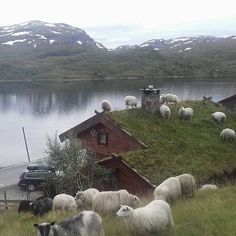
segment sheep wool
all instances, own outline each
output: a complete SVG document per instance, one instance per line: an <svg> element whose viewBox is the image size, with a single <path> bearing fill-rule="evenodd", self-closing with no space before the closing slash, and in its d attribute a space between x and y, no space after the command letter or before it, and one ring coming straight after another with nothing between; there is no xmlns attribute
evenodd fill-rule
<svg viewBox="0 0 236 236"><path fill-rule="evenodd" d="M108 191L100 192L96 194L93 196L92 205L92 209L99 212L103 212L106 213L114 211L119 209L119 206L123 204L131 206L135 208L139 205L140 201L138 197L127 192L129 191L126 190L121 190L117 191Z"/></svg>
<svg viewBox="0 0 236 236"><path fill-rule="evenodd" d="M180 198L182 194L181 189L181 185L179 179L176 177L170 177L164 181L159 185L155 188L153 195L155 200L159 199L169 202L167 203L173 202L179 198Z"/></svg>
<svg viewBox="0 0 236 236"><path fill-rule="evenodd" d="M135 235L158 235L161 233L168 232L174 227L174 223L170 207L168 203L162 200L155 200L145 206L140 208L134 209L128 206L122 206L119 210L116 215L119 217L123 218L123 219L128 230L129 230Z"/></svg>
<svg viewBox="0 0 236 236"><path fill-rule="evenodd" d="M211 116L217 123L221 124L225 122L226 118L226 117L225 113L221 112L214 112L216 113L212 113Z"/></svg>
<svg viewBox="0 0 236 236"><path fill-rule="evenodd" d="M100 192L95 188L90 188L84 191L79 191L76 193L75 200L77 204L77 205L81 206L80 205L87 207L85 206L92 206L92 202L93 196L98 193Z"/></svg>
<svg viewBox="0 0 236 236"><path fill-rule="evenodd" d="M234 140L236 135L235 136L235 131L233 129L227 128L225 129L223 129L220 134L220 136L223 140L227 142L228 141L232 141Z"/></svg>
<svg viewBox="0 0 236 236"><path fill-rule="evenodd" d="M196 182L195 178L190 174L186 173L184 174L183 174L176 176L178 178L180 182L182 195L193 195L196 190Z"/></svg>
<svg viewBox="0 0 236 236"><path fill-rule="evenodd" d="M169 93L167 94L161 94L160 98L160 102L161 104L166 103L166 104L171 103L178 103L178 99L177 95Z"/></svg>
<svg viewBox="0 0 236 236"><path fill-rule="evenodd" d="M179 110L179 115L180 119L189 120L193 117L193 109L188 107L188 108L181 107Z"/></svg>
<svg viewBox="0 0 236 236"><path fill-rule="evenodd" d="M101 109L105 112L107 112L111 111L111 102L107 100L103 100L101 103Z"/></svg>
<svg viewBox="0 0 236 236"><path fill-rule="evenodd" d="M199 190L200 191L216 190L218 187L214 184L206 184L202 186Z"/></svg>
<svg viewBox="0 0 236 236"><path fill-rule="evenodd" d="M68 210L72 210L78 207L77 206L77 205L75 200L73 196L69 195L62 193L64 194L59 194L54 197L53 202L53 210L60 210L64 211Z"/></svg>
<svg viewBox="0 0 236 236"><path fill-rule="evenodd" d="M127 108L131 107L132 108L137 107L137 98L134 96L126 96L124 100L125 104Z"/></svg>
<svg viewBox="0 0 236 236"><path fill-rule="evenodd" d="M170 119L171 115L171 111L169 107L167 105L163 104L160 108L159 110L161 114L161 115L163 118L164 119Z"/></svg>

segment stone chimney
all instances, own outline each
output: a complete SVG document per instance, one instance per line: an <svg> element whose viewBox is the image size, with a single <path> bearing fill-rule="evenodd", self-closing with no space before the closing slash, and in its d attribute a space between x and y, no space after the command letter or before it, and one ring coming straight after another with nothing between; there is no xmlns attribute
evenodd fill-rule
<svg viewBox="0 0 236 236"><path fill-rule="evenodd" d="M160 93L160 89L154 89L153 85L149 85L148 88L144 88L139 90L142 91L141 103L141 107L152 113L158 112L159 111Z"/></svg>

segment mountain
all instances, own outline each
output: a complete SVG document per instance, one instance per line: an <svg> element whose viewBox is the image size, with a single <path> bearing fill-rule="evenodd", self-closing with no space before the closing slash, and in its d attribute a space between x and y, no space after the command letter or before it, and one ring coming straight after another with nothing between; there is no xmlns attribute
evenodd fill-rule
<svg viewBox="0 0 236 236"><path fill-rule="evenodd" d="M224 38L209 36L183 37L172 39L155 39L149 40L139 45L122 45L112 50L106 48L100 43L91 38L84 30L62 23L55 23L55 24L39 21L32 21L10 26L0 27L0 80L57 80L92 79L137 78L153 78L171 76L197 76L201 75L214 76L229 76L236 75L236 36Z"/></svg>
<svg viewBox="0 0 236 236"><path fill-rule="evenodd" d="M141 48L145 48L149 47L156 51L158 51L161 53L166 54L181 53L185 51L189 51L194 49L197 48L208 46L231 43L235 44L236 42L236 36L233 36L225 38L220 37L208 36L197 36L193 37L183 37L165 40L166 39L155 39L149 40L139 45L121 45L114 50L118 52L121 51L135 49Z"/></svg>
<svg viewBox="0 0 236 236"><path fill-rule="evenodd" d="M13 26L0 27L0 48L8 49L13 47L24 48L37 48L63 46L88 47L89 48L106 48L100 43L96 42L86 34L84 30L62 23L58 23L54 24L49 23L40 21L31 21L20 24L12 25Z"/></svg>

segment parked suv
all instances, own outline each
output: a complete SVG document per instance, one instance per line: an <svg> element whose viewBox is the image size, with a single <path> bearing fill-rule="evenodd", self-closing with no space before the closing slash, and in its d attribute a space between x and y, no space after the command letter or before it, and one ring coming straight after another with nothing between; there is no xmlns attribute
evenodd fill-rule
<svg viewBox="0 0 236 236"><path fill-rule="evenodd" d="M48 180L52 179L56 179L56 175L55 170L53 167L45 165L29 164L27 167L27 169L23 171L19 178L18 186L22 187L28 190L29 191L33 191L37 188L39 188Z"/></svg>

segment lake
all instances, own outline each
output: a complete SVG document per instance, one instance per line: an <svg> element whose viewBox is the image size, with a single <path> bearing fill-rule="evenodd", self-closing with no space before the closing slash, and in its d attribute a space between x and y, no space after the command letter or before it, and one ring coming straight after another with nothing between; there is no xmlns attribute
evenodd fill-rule
<svg viewBox="0 0 236 236"><path fill-rule="evenodd" d="M4 82L0 83L0 167L24 162L28 161L23 137L22 128L24 126L31 160L36 160L46 157L45 153L47 136L53 137L56 133L58 134L78 124L84 120L94 115L95 109L100 111L100 104L103 99L108 99L111 101L113 110L120 110L125 109L124 98L127 94L137 96L139 107L141 95L139 89L146 87L151 83L156 88L161 89L161 93L172 93L177 94L180 100L195 99L202 99L202 96L212 96L214 101L218 101L236 93L236 82L229 81L223 82L219 78L217 81L200 79L198 80L178 79L168 80L163 78L158 80L145 80L93 81L67 82Z"/></svg>

